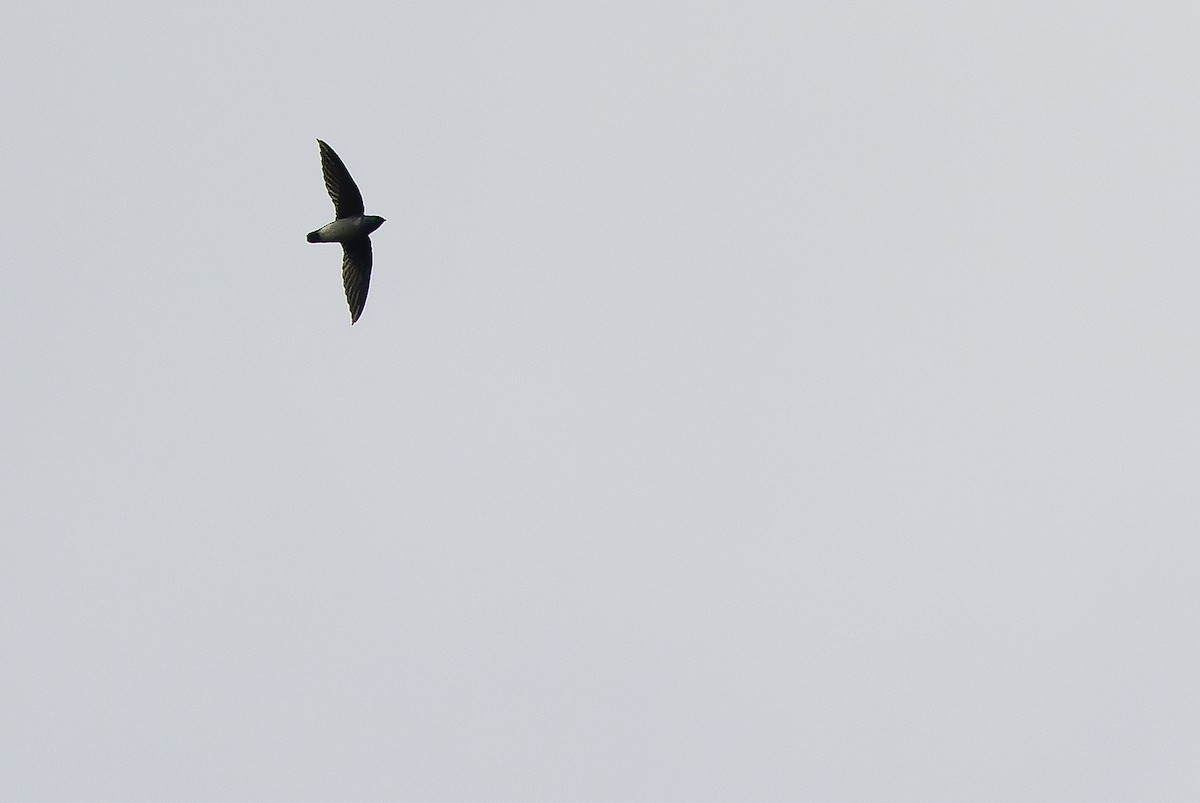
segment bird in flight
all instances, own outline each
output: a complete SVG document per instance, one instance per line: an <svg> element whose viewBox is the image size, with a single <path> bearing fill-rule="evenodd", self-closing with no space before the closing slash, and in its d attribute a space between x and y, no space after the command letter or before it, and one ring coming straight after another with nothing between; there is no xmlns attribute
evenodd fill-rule
<svg viewBox="0 0 1200 803"><path fill-rule="evenodd" d="M360 191L342 161L329 145L318 139L324 182L335 209L335 220L307 234L307 242L340 242L343 249L342 275L352 324L357 321L363 310L368 291L372 265L372 248L369 235L386 221L382 217L364 214L364 204Z"/></svg>

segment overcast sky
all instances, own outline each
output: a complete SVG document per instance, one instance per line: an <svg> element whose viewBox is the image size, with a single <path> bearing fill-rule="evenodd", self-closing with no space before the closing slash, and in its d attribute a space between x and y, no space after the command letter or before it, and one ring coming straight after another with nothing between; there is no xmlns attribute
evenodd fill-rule
<svg viewBox="0 0 1200 803"><path fill-rule="evenodd" d="M0 21L0 797L5 800L850 801L1193 801L1200 798L1200 228L1200 11L1194 3L380 3L213 3L9 3ZM319 170L318 136L338 151L384 226L374 234L375 272L363 319L350 327L336 245L305 243L305 233L333 219Z"/></svg>

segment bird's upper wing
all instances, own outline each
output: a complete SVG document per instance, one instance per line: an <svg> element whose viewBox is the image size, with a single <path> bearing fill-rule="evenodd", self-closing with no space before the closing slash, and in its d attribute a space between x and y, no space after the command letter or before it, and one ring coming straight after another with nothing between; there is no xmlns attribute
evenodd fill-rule
<svg viewBox="0 0 1200 803"><path fill-rule="evenodd" d="M364 205L361 193L340 158L329 145L318 139L325 185L334 205L336 218L353 217L364 214Z"/></svg>
<svg viewBox="0 0 1200 803"><path fill-rule="evenodd" d="M353 324L357 321L363 311L368 291L372 265L372 249L369 237L362 237L355 240L343 242L343 282Z"/></svg>

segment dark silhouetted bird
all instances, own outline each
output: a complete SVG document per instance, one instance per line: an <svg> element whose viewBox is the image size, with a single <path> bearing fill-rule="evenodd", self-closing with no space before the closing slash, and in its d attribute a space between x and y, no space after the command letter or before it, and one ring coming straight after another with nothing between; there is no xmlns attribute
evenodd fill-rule
<svg viewBox="0 0 1200 803"><path fill-rule="evenodd" d="M361 193L340 158L328 144L318 140L325 185L335 207L335 220L308 234L307 242L340 242L343 249L342 275L352 324L356 322L362 313L368 292L372 266L372 248L369 235L386 221L382 217L364 214L364 205Z"/></svg>

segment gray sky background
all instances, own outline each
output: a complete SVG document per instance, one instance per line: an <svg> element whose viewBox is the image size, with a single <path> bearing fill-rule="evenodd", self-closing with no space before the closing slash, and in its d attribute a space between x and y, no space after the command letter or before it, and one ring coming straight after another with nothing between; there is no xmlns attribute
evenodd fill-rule
<svg viewBox="0 0 1200 803"><path fill-rule="evenodd" d="M0 28L2 287L0 294L0 796L7 800L584 800L1193 801L1200 797L1200 545L1200 195L1200 10L1192 3L481 3L328 5L213 3L8 4ZM340 283L340 249L303 240L333 215L320 176L317 136L338 150L384 225L375 235L375 275L363 319L351 328Z"/></svg>

